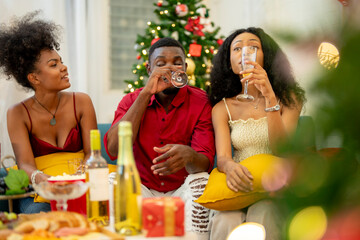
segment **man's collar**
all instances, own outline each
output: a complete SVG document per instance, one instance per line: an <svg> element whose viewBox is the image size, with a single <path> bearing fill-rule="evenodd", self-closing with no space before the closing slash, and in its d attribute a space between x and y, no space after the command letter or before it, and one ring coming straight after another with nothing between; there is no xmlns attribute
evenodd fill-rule
<svg viewBox="0 0 360 240"><path fill-rule="evenodd" d="M179 106L184 102L187 95L189 86L185 86L185 87L179 89L178 93L176 95L171 104L175 107L178 107Z"/></svg>

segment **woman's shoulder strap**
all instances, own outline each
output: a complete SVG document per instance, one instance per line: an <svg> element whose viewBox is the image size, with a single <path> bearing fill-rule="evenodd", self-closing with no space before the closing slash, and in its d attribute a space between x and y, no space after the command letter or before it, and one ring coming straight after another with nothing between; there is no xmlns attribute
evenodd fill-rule
<svg viewBox="0 0 360 240"><path fill-rule="evenodd" d="M223 99L228 115L231 122L232 120L231 115L227 104L226 101L225 96Z"/></svg>

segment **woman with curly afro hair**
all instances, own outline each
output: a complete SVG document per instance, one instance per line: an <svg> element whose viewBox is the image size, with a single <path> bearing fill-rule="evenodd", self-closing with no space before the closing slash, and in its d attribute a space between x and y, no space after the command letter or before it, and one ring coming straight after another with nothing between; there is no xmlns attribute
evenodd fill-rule
<svg viewBox="0 0 360 240"><path fill-rule="evenodd" d="M277 144L285 139L296 128L305 98L303 89L299 87L293 76L289 61L276 42L260 28L250 28L237 30L228 36L213 59L213 67L211 73L211 88L210 99L213 105L212 118L215 134L217 165L219 171L225 173L227 186L234 191L251 192L253 179L250 170L238 163L247 158L259 154L275 154ZM265 228L267 235L266 239L280 239L279 215L274 205L268 200L261 200L244 209L233 211L222 211L216 214L212 220L211 239L224 239L231 230L241 223L250 221L262 224ZM251 46L257 49L256 62L247 61L255 67L243 71L241 67L241 54L243 46ZM250 102L236 99L237 95L244 92L244 85L248 80L248 93L255 98ZM242 74L251 74L242 78ZM234 149L234 156L232 156L232 145Z"/></svg>
<svg viewBox="0 0 360 240"><path fill-rule="evenodd" d="M9 79L13 78L27 90L33 91L34 95L9 108L7 114L8 131L18 166L26 172L33 184L45 181L50 177L45 170L41 171L36 168L45 164L37 161L41 157L54 153L65 152L77 153L82 151L86 160L90 155L90 143L89 134L91 129L96 129L97 125L95 111L91 100L88 94L62 91L71 86L67 68L58 53L59 48L58 35L60 27L51 22L36 19L38 12L32 12L19 19L15 19L10 25L0 25L0 66ZM34 202L34 198L25 198L20 201L20 212L31 213L50 210L50 204L43 202ZM50 163L57 167L56 163Z"/></svg>

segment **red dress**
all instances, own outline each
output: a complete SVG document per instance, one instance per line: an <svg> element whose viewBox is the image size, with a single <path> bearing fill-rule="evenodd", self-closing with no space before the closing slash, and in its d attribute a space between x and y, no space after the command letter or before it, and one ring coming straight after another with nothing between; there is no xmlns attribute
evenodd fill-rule
<svg viewBox="0 0 360 240"><path fill-rule="evenodd" d="M34 136L31 132L32 132L32 122L30 114L25 104L22 101L22 104L25 108L28 114L30 121L30 129L29 134L30 142L34 156L35 157L46 155L53 153L60 152L77 152L83 149L82 139L81 132L81 128L76 115L75 98L75 93L73 93L73 97L74 113L77 124L76 127L72 128L69 133L65 142L64 146L62 148L53 145Z"/></svg>

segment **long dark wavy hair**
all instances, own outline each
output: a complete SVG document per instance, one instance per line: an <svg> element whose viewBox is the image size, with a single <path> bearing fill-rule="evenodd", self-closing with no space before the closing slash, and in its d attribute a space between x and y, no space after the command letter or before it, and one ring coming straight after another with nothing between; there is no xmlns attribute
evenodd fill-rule
<svg viewBox="0 0 360 240"><path fill-rule="evenodd" d="M298 102L303 104L306 100L304 91L295 80L290 64L286 56L277 43L267 34L260 28L251 27L246 29L240 29L235 31L229 36L226 39L220 47L217 54L213 57L213 67L211 71L211 90L209 96L212 106L219 102L223 98L230 98L235 96L242 91L242 86L238 75L232 71L230 59L230 46L235 37L242 33L246 32L254 34L260 39L264 56L264 68L267 74L275 94L280 100L282 104L289 107L297 104L293 98L293 94Z"/></svg>
<svg viewBox="0 0 360 240"><path fill-rule="evenodd" d="M11 25L7 26L4 24L0 26L0 66L9 79L12 75L17 82L27 90L34 90L27 77L28 74L35 71L35 65L39 58L42 50L59 50L58 34L59 34L61 28L54 23L36 19L36 17L41 11L36 11L27 14L22 18L14 20Z"/></svg>

